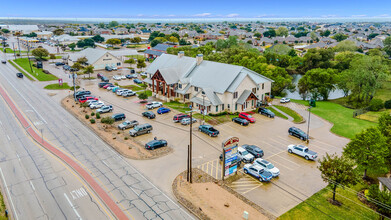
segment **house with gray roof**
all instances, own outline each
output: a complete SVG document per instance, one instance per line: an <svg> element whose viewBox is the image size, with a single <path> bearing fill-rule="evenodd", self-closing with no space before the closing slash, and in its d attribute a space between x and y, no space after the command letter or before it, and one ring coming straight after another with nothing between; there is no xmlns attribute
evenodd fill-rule
<svg viewBox="0 0 391 220"><path fill-rule="evenodd" d="M68 63L68 65L72 66L79 58L86 57L87 59L87 64L93 66L95 71L96 70L102 70L106 68L106 66L110 67L114 67L121 68L123 63L121 62L123 61L108 51L100 49L91 48L87 48L79 52L69 54L66 58Z"/></svg>
<svg viewBox="0 0 391 220"><path fill-rule="evenodd" d="M390 193L391 191L391 178L389 177L378 177L379 183L379 190L382 191L386 191Z"/></svg>
<svg viewBox="0 0 391 220"><path fill-rule="evenodd" d="M255 108L257 103L264 100L270 95L272 80L253 71L244 67L240 66L203 60L202 54L198 54L196 58L184 56L184 52L179 52L178 55L163 54L159 57L147 68L146 72L148 76L144 81L149 84L149 88L154 96L159 99L166 101L170 101L175 100L186 103L191 103L197 109L205 111L207 113L216 113L224 111L234 112L251 110Z"/></svg>

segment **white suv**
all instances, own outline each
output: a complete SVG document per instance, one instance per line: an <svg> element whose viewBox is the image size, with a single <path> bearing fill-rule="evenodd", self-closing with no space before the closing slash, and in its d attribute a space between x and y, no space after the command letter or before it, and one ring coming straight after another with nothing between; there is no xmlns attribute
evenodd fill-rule
<svg viewBox="0 0 391 220"><path fill-rule="evenodd" d="M280 172L278 168L277 168L271 163L263 159L259 158L255 160L253 164L255 164L272 173L273 177L276 177L280 175Z"/></svg>
<svg viewBox="0 0 391 220"><path fill-rule="evenodd" d="M238 156L240 160L246 163L250 163L254 161L254 156L248 152L248 151L241 147L238 147Z"/></svg>

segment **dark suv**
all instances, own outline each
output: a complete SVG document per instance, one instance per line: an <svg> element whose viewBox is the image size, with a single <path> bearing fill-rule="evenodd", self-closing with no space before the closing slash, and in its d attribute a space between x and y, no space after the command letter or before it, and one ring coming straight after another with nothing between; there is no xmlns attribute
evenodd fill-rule
<svg viewBox="0 0 391 220"><path fill-rule="evenodd" d="M261 107L258 109L258 113L266 116L270 118L274 118L275 116L275 114L270 110L266 108Z"/></svg>
<svg viewBox="0 0 391 220"><path fill-rule="evenodd" d="M308 139L308 135L300 129L295 127L290 127L288 131L289 135L297 137L304 141L306 141Z"/></svg>
<svg viewBox="0 0 391 220"><path fill-rule="evenodd" d="M250 145L244 144L246 145L242 145L242 149L243 148L246 150L256 158L259 158L264 156L264 154L263 150L258 147L254 145Z"/></svg>
<svg viewBox="0 0 391 220"><path fill-rule="evenodd" d="M112 118L116 121L124 120L126 117L124 113L118 113L113 115L112 114Z"/></svg>
<svg viewBox="0 0 391 220"><path fill-rule="evenodd" d="M109 82L109 78L108 78L104 76L102 76L101 79L102 82Z"/></svg>
<svg viewBox="0 0 391 220"><path fill-rule="evenodd" d="M83 91L85 90L76 92L75 97L76 95L77 100L78 99L85 95L89 95L92 93L89 91Z"/></svg>
<svg viewBox="0 0 391 220"><path fill-rule="evenodd" d="M157 116L151 111L147 111L142 113L143 116L148 118L151 119L155 118Z"/></svg>

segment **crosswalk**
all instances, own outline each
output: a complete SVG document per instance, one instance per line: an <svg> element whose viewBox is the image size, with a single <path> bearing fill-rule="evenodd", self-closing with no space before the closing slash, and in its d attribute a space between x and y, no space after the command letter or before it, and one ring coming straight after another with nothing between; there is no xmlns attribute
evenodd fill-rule
<svg viewBox="0 0 391 220"><path fill-rule="evenodd" d="M214 159L216 160L209 161L197 166L197 168L203 171L211 176L216 179L221 180L222 178L222 164L219 159Z"/></svg>
<svg viewBox="0 0 391 220"><path fill-rule="evenodd" d="M260 181L247 175L238 180L228 184L228 186L240 194L245 194L263 185Z"/></svg>

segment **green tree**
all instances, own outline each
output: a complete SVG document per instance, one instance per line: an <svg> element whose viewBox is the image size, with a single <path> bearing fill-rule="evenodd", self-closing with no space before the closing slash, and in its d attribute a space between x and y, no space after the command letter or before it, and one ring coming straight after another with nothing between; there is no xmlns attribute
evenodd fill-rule
<svg viewBox="0 0 391 220"><path fill-rule="evenodd" d="M0 29L0 31L5 34L6 34L10 33L9 29Z"/></svg>
<svg viewBox="0 0 391 220"><path fill-rule="evenodd" d="M57 29L53 31L53 34L57 36L62 35L64 34L64 30L62 29Z"/></svg>
<svg viewBox="0 0 391 220"><path fill-rule="evenodd" d="M334 59L336 64L334 67L335 68L339 70L339 71L343 71L344 70L349 69L351 61L352 62L356 57L359 57L363 56L363 55L351 52L352 51L345 51L343 52L339 52L341 53L336 54Z"/></svg>
<svg viewBox="0 0 391 220"><path fill-rule="evenodd" d="M333 38L339 42L340 42L348 38L348 36L341 33L338 33L334 35Z"/></svg>
<svg viewBox="0 0 391 220"><path fill-rule="evenodd" d="M37 48L33 50L32 51L32 55L40 60L44 57L46 57L50 54L49 53L46 49L42 48Z"/></svg>
<svg viewBox="0 0 391 220"><path fill-rule="evenodd" d="M148 95L144 92L143 92L139 94L138 97L138 98L142 100L146 100L148 97Z"/></svg>
<svg viewBox="0 0 391 220"><path fill-rule="evenodd" d="M126 59L125 63L134 64L135 64L135 60L132 58L131 58L127 60Z"/></svg>
<svg viewBox="0 0 391 220"><path fill-rule="evenodd" d="M143 58L141 58L137 60L137 68L141 69L146 67L145 59Z"/></svg>
<svg viewBox="0 0 391 220"><path fill-rule="evenodd" d="M319 34L324 37L327 37L332 33L328 30L324 31L323 31Z"/></svg>
<svg viewBox="0 0 391 220"><path fill-rule="evenodd" d="M381 191L380 190L378 185L377 184L373 184L369 187L368 194L368 199L372 204L376 206L377 211L381 214L380 219L383 220L385 215L386 216L390 216L391 214L391 208L390 210L391 202L391 193L385 190Z"/></svg>
<svg viewBox="0 0 391 220"><path fill-rule="evenodd" d="M297 54L295 50L293 49L291 49L288 53L289 56L293 57L297 57Z"/></svg>
<svg viewBox="0 0 391 220"><path fill-rule="evenodd" d="M387 54L387 55L391 57L391 36L389 37L388 37L385 39L383 45L384 43L384 50Z"/></svg>
<svg viewBox="0 0 391 220"><path fill-rule="evenodd" d="M70 67L72 68L78 70L76 71L83 69L83 67L80 63L76 62Z"/></svg>
<svg viewBox="0 0 391 220"><path fill-rule="evenodd" d="M329 49L309 49L305 55L304 54L303 67L305 71L307 71L316 68L325 68L323 69L331 68L333 67L332 60L334 58L334 54L333 50Z"/></svg>
<svg viewBox="0 0 391 220"><path fill-rule="evenodd" d="M335 197L337 187L354 185L358 182L358 178L357 174L354 169L355 163L351 160L343 156L337 156L336 154L330 155L328 153L319 161L320 165L317 167L321 172L321 176L324 182L326 182L333 191L333 202L336 202Z"/></svg>
<svg viewBox="0 0 391 220"><path fill-rule="evenodd" d="M174 43L178 43L178 38L174 37L175 36L170 36L169 39L170 42Z"/></svg>
<svg viewBox="0 0 391 220"><path fill-rule="evenodd" d="M150 44L151 47L155 47L158 43L159 44L163 42L155 39L151 41Z"/></svg>
<svg viewBox="0 0 391 220"><path fill-rule="evenodd" d="M262 34L258 32L254 33L254 36L257 38L261 38L262 36Z"/></svg>
<svg viewBox="0 0 391 220"><path fill-rule="evenodd" d="M288 36L288 29L285 27L282 26L280 27L275 31L277 36L286 36L284 37Z"/></svg>
<svg viewBox="0 0 391 220"><path fill-rule="evenodd" d="M268 31L264 32L263 35L264 37L268 37L271 38L276 36L276 31L273 29L268 29Z"/></svg>
<svg viewBox="0 0 391 220"><path fill-rule="evenodd" d="M81 57L77 59L77 62L83 65L85 65L88 61L89 60L85 57Z"/></svg>
<svg viewBox="0 0 391 220"><path fill-rule="evenodd" d="M107 25L112 28L117 26L120 24L116 21L112 21Z"/></svg>
<svg viewBox="0 0 391 220"><path fill-rule="evenodd" d="M339 43L338 44L335 48L335 51L340 52L350 51L353 52L357 51L358 47L356 46L355 42L347 40L343 41Z"/></svg>
<svg viewBox="0 0 391 220"><path fill-rule="evenodd" d="M105 28L105 24L103 23L99 23L98 26L100 28Z"/></svg>
<svg viewBox="0 0 391 220"><path fill-rule="evenodd" d="M89 78L91 78L91 73L95 72L94 71L94 67L91 65L87 65L89 66L86 66L84 70L84 74L89 74Z"/></svg>
<svg viewBox="0 0 391 220"><path fill-rule="evenodd" d="M67 46L70 48L73 52L76 46L76 44L74 43L72 43Z"/></svg>
<svg viewBox="0 0 391 220"><path fill-rule="evenodd" d="M386 160L388 167L388 168L391 172L391 115L387 113L383 113L379 118L379 120L378 127L380 131L386 139L387 144L388 148L388 155L386 156Z"/></svg>
<svg viewBox="0 0 391 220"><path fill-rule="evenodd" d="M310 38L314 41L317 41L318 38L315 32L311 32L310 34Z"/></svg>
<svg viewBox="0 0 391 220"><path fill-rule="evenodd" d="M141 42L143 40L139 37L135 37L130 40L132 43L137 43L137 44Z"/></svg>
<svg viewBox="0 0 391 220"><path fill-rule="evenodd" d="M343 154L349 158L355 161L359 169L364 171L363 179L367 178L367 171L369 170L373 172L387 172L387 167L385 159L385 155L388 155L388 149L385 137L383 135L376 127L372 127L362 131L358 134L348 143L344 149Z"/></svg>
<svg viewBox="0 0 391 220"><path fill-rule="evenodd" d="M108 44L114 45L118 45L121 44L121 40L116 38L111 38L113 39L109 39L105 42Z"/></svg>
<svg viewBox="0 0 391 220"><path fill-rule="evenodd" d="M95 43L94 40L90 39L92 38L86 38L88 39L83 39L78 41L76 44L78 48L91 47L95 47Z"/></svg>
<svg viewBox="0 0 391 220"><path fill-rule="evenodd" d="M96 36L92 37L92 40L95 42L101 43L105 41L105 38L100 35L94 35Z"/></svg>
<svg viewBox="0 0 391 220"><path fill-rule="evenodd" d="M326 69L317 68L309 71L299 80L298 86L300 91L303 92L307 93L311 93L313 98L316 99L320 96L324 99L322 100L328 100L329 93L333 90L335 89L335 85L337 81L338 76L337 75L337 71L334 69L330 69L332 68Z"/></svg>

